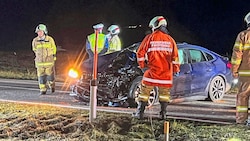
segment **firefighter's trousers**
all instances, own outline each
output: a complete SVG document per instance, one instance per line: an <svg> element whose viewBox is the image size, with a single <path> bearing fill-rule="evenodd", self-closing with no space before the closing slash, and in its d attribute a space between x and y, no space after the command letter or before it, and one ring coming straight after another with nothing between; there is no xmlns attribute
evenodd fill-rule
<svg viewBox="0 0 250 141"><path fill-rule="evenodd" d="M250 88L250 77L241 77L240 76L239 81L238 87L239 89L236 100L236 123L240 123L238 124L245 123L247 121L248 117L248 108L249 104Z"/></svg>
<svg viewBox="0 0 250 141"><path fill-rule="evenodd" d="M37 74L38 78L39 86L41 92L46 92L47 90L47 85L50 88L54 88L55 86L54 66L49 66L51 67L37 67Z"/></svg>
<svg viewBox="0 0 250 141"><path fill-rule="evenodd" d="M151 90L152 91L154 87L155 86L150 86L143 84L141 84L141 90L139 95L138 100L143 102L147 102L149 98ZM158 87L159 97L159 101L162 102L170 102L170 88L164 87Z"/></svg>

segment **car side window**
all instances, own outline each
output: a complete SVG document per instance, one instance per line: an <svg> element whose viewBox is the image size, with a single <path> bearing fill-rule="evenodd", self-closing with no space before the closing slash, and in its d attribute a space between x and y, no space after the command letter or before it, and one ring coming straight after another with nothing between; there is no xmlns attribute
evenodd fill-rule
<svg viewBox="0 0 250 141"><path fill-rule="evenodd" d="M193 63L206 61L206 60L202 52L198 50L190 49L189 51L192 62Z"/></svg>
<svg viewBox="0 0 250 141"><path fill-rule="evenodd" d="M215 59L213 57L213 56L207 53L205 53L205 55L208 61Z"/></svg>
<svg viewBox="0 0 250 141"><path fill-rule="evenodd" d="M178 52L179 60L180 64L187 64L188 62L187 56L185 51L181 49L179 49Z"/></svg>

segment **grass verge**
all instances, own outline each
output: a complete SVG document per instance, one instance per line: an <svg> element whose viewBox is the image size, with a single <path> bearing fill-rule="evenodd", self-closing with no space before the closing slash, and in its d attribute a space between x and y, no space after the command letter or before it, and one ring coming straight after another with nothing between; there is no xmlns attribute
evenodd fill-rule
<svg viewBox="0 0 250 141"><path fill-rule="evenodd" d="M100 112L97 113L97 117L92 124L89 122L88 111L84 110L64 108L40 105L21 104L0 102L0 139L5 140L71 140L76 141L80 140L85 141L164 141L164 121L156 119L151 119L139 120L131 118L131 115L123 114ZM231 141L234 139L238 141L248 141L250 137L250 128L245 126L235 125L219 125L179 120L173 120L169 120L170 126L169 139L175 141Z"/></svg>

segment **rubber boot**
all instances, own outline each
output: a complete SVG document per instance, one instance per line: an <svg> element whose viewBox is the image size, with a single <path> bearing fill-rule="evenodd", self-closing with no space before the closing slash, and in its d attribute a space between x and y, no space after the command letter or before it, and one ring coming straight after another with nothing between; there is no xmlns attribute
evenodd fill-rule
<svg viewBox="0 0 250 141"><path fill-rule="evenodd" d="M48 85L50 89L50 92L53 93L55 92L55 82L53 81L48 81Z"/></svg>
<svg viewBox="0 0 250 141"><path fill-rule="evenodd" d="M250 127L250 119L247 120L245 125Z"/></svg>
<svg viewBox="0 0 250 141"><path fill-rule="evenodd" d="M147 102L141 102L141 101L138 103L137 110L136 112L132 114L132 117L135 118L142 120L143 118L145 108L147 104Z"/></svg>
<svg viewBox="0 0 250 141"><path fill-rule="evenodd" d="M45 95L46 94L46 90L44 91L45 90L41 91L40 90L40 95Z"/></svg>
<svg viewBox="0 0 250 141"><path fill-rule="evenodd" d="M48 86L49 86L50 90L51 93L54 93L55 92L55 75L54 75L54 72L52 72L52 74L49 75L47 75ZM56 69L53 67L53 69ZM54 71L54 70L53 70Z"/></svg>
<svg viewBox="0 0 250 141"><path fill-rule="evenodd" d="M40 95L42 95L46 94L47 89L45 84L41 83L39 83L40 93Z"/></svg>
<svg viewBox="0 0 250 141"><path fill-rule="evenodd" d="M166 102L160 102L161 108L160 115L162 120L165 120L167 118L166 114L166 110L168 103Z"/></svg>

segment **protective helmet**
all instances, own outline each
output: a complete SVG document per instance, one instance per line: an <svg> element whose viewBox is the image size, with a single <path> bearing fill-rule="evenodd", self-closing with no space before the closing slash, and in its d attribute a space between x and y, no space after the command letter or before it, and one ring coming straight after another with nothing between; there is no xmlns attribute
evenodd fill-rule
<svg viewBox="0 0 250 141"><path fill-rule="evenodd" d="M97 24L92 27L95 29L103 29L104 25L101 23Z"/></svg>
<svg viewBox="0 0 250 141"><path fill-rule="evenodd" d="M244 21L248 24L250 24L250 12L245 16Z"/></svg>
<svg viewBox="0 0 250 141"><path fill-rule="evenodd" d="M36 28L35 33L36 33L40 30L44 31L45 34L48 34L48 31L46 25L42 24L39 24Z"/></svg>
<svg viewBox="0 0 250 141"><path fill-rule="evenodd" d="M119 34L120 33L120 29L119 26L115 25L111 25L108 29L108 31L112 34Z"/></svg>
<svg viewBox="0 0 250 141"><path fill-rule="evenodd" d="M162 16L157 16L155 17L150 21L149 26L152 30L153 31L161 26L167 26L167 22L165 18Z"/></svg>

